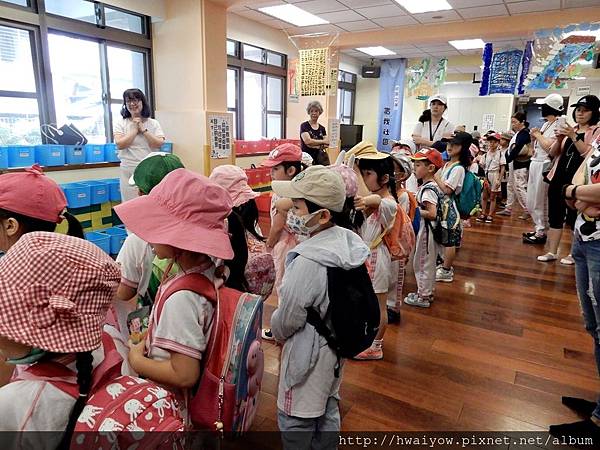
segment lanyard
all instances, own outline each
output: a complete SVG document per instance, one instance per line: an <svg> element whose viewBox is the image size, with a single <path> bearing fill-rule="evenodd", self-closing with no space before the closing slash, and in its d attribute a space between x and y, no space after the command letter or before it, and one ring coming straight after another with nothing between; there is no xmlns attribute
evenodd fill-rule
<svg viewBox="0 0 600 450"><path fill-rule="evenodd" d="M438 123L438 124L435 130L432 135L432 124L430 120L429 122L429 128L430 140L433 141L433 139L438 130L444 119L442 117Z"/></svg>

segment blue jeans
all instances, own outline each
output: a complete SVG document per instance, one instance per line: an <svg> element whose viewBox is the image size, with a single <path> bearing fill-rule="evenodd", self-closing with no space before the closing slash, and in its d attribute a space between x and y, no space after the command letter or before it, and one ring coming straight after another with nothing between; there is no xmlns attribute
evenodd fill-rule
<svg viewBox="0 0 600 450"><path fill-rule="evenodd" d="M600 241L593 241L587 242L581 241L576 234L573 239L572 251L572 255L575 262L576 284L585 324L586 331L591 334L594 340L594 350L597 368L600 376L600 306L597 301L600 301ZM600 398L593 415L600 419Z"/></svg>
<svg viewBox="0 0 600 450"><path fill-rule="evenodd" d="M278 410L278 424L281 434L283 446L283 450L336 450L339 442L340 422L340 415L339 411L338 400L333 397L329 397L324 415L313 418L303 418L287 415L282 410Z"/></svg>

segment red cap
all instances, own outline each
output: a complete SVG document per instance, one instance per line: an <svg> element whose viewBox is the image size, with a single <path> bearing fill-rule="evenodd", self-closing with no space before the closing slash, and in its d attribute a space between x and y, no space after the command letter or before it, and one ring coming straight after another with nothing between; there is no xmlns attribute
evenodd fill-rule
<svg viewBox="0 0 600 450"><path fill-rule="evenodd" d="M268 158L261 163L261 166L266 167L274 167L284 162L300 162L302 159L302 152L300 147L290 143L286 143L280 145L276 147L269 153Z"/></svg>
<svg viewBox="0 0 600 450"><path fill-rule="evenodd" d="M424 148L419 151L412 156L411 155L411 159L417 161L421 160L425 160L436 166L437 170L438 169L442 168L444 164L441 153L435 149L429 148Z"/></svg>
<svg viewBox="0 0 600 450"><path fill-rule="evenodd" d="M62 221L62 215L67 205L64 193L56 182L44 175L40 166L36 164L22 172L4 174L0 176L0 208L8 211L44 221L58 223Z"/></svg>
<svg viewBox="0 0 600 450"><path fill-rule="evenodd" d="M502 137L500 133L492 133L486 136L487 141L488 140L490 140L490 139L499 141L503 138Z"/></svg>

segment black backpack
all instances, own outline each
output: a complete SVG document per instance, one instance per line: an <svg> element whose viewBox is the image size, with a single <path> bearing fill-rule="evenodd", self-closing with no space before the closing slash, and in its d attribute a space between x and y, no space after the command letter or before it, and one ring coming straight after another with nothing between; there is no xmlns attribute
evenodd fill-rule
<svg viewBox="0 0 600 450"><path fill-rule="evenodd" d="M329 346L337 353L338 361L335 370L335 376L339 377L339 364L341 358L352 358L370 347L379 329L380 315L378 300L373 288L372 283L365 265L364 264L358 267L347 270L337 267L327 267L329 305L324 320L314 308L307 308L307 322L315 327L316 331L325 338Z"/></svg>

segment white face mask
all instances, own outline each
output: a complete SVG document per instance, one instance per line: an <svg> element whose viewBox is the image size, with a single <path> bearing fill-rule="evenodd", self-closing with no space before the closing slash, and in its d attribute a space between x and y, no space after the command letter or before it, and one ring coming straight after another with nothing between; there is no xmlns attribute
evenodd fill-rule
<svg viewBox="0 0 600 450"><path fill-rule="evenodd" d="M299 216L294 213L292 209L288 213L287 220L286 224L294 234L301 236L310 236L310 234L322 225L317 221L316 225L309 226L305 225L312 220L311 219L323 211L324 210L320 210L313 213L302 216Z"/></svg>

